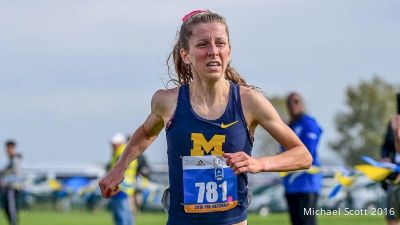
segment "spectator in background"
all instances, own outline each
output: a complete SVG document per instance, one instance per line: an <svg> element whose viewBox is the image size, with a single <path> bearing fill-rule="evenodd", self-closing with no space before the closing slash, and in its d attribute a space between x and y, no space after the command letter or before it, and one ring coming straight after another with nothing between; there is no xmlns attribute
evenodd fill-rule
<svg viewBox="0 0 400 225"><path fill-rule="evenodd" d="M138 164L137 168L136 177L141 176L145 178L150 179L151 169L149 165L145 156L146 155L141 155L136 159L138 160ZM127 135L127 140L129 141L131 137L131 135Z"/></svg>
<svg viewBox="0 0 400 225"><path fill-rule="evenodd" d="M141 175L141 176L145 178L150 179L151 169L149 165L145 156L144 155L140 155L138 158L138 163L137 176Z"/></svg>
<svg viewBox="0 0 400 225"><path fill-rule="evenodd" d="M138 164L137 160L133 160L125 171L125 178L119 186L121 191L117 194L112 197L110 202L114 221L115 225L134 225L134 219L132 205L132 199L134 195L136 182L136 173ZM121 155L125 149L126 145L126 140L124 135L120 133L117 133L112 136L110 141L112 148L112 159L110 165L110 170L114 167Z"/></svg>
<svg viewBox="0 0 400 225"><path fill-rule="evenodd" d="M0 178L1 196L1 204L3 207L7 216L7 219L10 225L18 225L18 214L19 208L18 204L19 190L21 186L21 181L19 175L21 164L22 158L21 154L17 153L16 148L16 142L13 140L9 140L5 142L6 152L9 160L7 166L2 170L0 172L1 180Z"/></svg>
<svg viewBox="0 0 400 225"><path fill-rule="evenodd" d="M381 161L394 163L398 165L400 164L400 115L395 115L388 124L387 129L381 149ZM399 184L400 180L400 177L398 173L392 173L383 181L382 186L387 192L387 210L394 209L394 215L390 213L386 214L387 225L396 225L399 218L400 210L399 211L400 195L400 188Z"/></svg>
<svg viewBox="0 0 400 225"><path fill-rule="evenodd" d="M136 210L143 210L146 208L146 204L151 194L150 185L151 181L150 180L151 169L146 159L145 155L140 155L137 160L138 160L137 177L137 189L135 193L135 204Z"/></svg>
<svg viewBox="0 0 400 225"><path fill-rule="evenodd" d="M136 187L134 196L130 199L130 203L132 210L133 214L136 215L138 211L139 210L143 210L146 204L147 198L148 197L150 193L147 189L148 185L150 181L151 168L150 168L146 159L145 155L141 155L137 158L138 166L137 164L136 177ZM131 137L130 133L128 136L127 134L127 140L129 141Z"/></svg>
<svg viewBox="0 0 400 225"><path fill-rule="evenodd" d="M316 215L305 215L305 210L312 208L316 208L318 198L322 184L322 174L318 173L311 173L307 172L300 172L292 173L284 177L283 180L285 188L285 197L286 197L290 214L290 218L293 225L313 225L317 224ZM305 113L305 106L300 94L293 92L287 96L287 108L290 116L289 127L294 131L310 152L313 158L312 167L317 168L321 165L317 153L317 147L322 131L316 120Z"/></svg>

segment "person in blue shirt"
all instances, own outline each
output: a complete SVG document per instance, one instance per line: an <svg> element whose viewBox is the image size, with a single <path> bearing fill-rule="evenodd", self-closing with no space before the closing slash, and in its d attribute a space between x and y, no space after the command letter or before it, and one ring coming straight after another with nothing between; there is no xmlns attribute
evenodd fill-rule
<svg viewBox="0 0 400 225"><path fill-rule="evenodd" d="M304 103L299 93L293 92L287 96L287 107L290 119L289 126L296 134L308 149L312 156L313 160L311 169L307 171L303 171L289 174L282 179L285 187L285 195L288 205L291 221L293 225L313 225L317 224L315 215L308 215L305 211L311 208L312 210L316 208L318 196L320 192L322 184L322 174L317 171L319 171L320 163L318 156L317 149L318 144L322 130L315 119L305 113L305 108Z"/></svg>
<svg viewBox="0 0 400 225"><path fill-rule="evenodd" d="M196 10L183 17L177 41L172 51L172 56L177 78L171 80L178 84L175 88L157 91L152 98L150 114L144 122L133 134L125 150L113 169L99 183L103 196L108 198L118 193L118 185L124 178L124 171L132 160L137 159L157 137L164 127L166 132L169 180L170 184L167 225L247 225L248 181L247 173L296 170L309 168L312 160L311 156L304 145L288 126L283 122L270 102L259 92L246 83L240 75L231 65L231 45L227 24L223 17L208 10ZM257 126L261 126L276 140L288 150L278 155L255 158L251 156L255 131Z"/></svg>

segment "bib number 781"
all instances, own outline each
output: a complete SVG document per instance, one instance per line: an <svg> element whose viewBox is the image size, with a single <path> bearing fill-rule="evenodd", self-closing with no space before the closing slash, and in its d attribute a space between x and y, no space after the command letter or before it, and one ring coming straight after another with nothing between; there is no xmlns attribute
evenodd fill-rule
<svg viewBox="0 0 400 225"><path fill-rule="evenodd" d="M205 196L208 203L213 203L218 201L219 192L221 191L222 193L222 201L226 201L227 199L227 181L225 181L219 185L215 182L211 181L212 182L201 182L195 183L195 188L196 186L199 190L198 192L197 203L202 203L204 202L204 198Z"/></svg>

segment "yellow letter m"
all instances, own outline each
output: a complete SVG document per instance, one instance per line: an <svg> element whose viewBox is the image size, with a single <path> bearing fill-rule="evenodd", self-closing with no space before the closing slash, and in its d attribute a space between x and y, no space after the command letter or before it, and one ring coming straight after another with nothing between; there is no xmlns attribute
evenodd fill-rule
<svg viewBox="0 0 400 225"><path fill-rule="evenodd" d="M225 141L225 135L217 135L217 134L212 137L210 141L207 141L202 133L192 133L191 138L193 142L193 147L191 150L191 156L203 156L205 151L208 155L211 151L211 155L221 155L223 154L222 145ZM213 151L211 150L214 149Z"/></svg>

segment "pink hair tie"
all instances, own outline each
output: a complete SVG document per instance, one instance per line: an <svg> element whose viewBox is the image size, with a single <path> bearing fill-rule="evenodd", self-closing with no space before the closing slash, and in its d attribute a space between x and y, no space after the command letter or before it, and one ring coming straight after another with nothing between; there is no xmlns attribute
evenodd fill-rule
<svg viewBox="0 0 400 225"><path fill-rule="evenodd" d="M200 13L207 12L207 10L195 10L185 15L182 19L182 21L185 23L186 22L193 16Z"/></svg>

